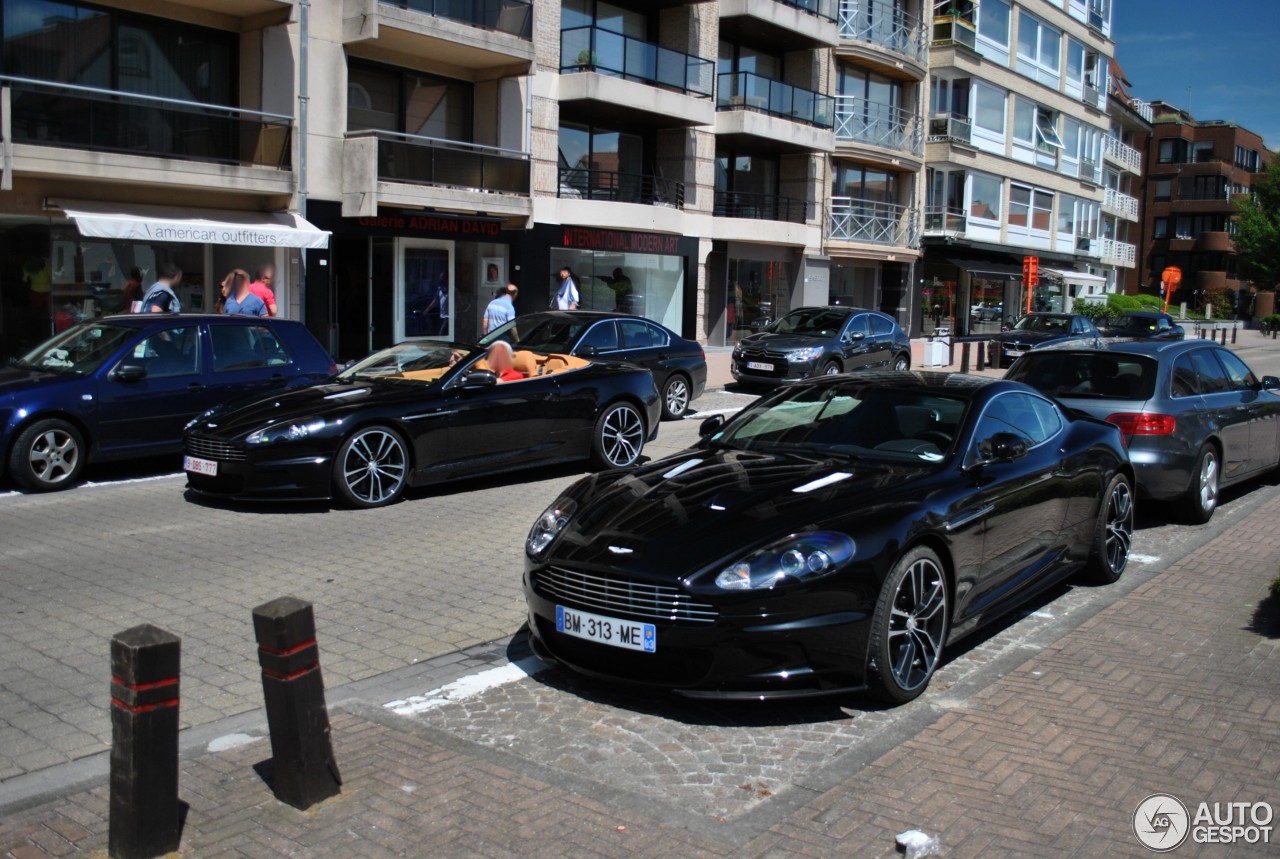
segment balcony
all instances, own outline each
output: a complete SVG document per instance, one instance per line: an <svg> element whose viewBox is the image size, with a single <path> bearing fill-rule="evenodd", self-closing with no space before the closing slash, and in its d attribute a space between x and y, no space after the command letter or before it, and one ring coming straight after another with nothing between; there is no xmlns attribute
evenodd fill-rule
<svg viewBox="0 0 1280 859"><path fill-rule="evenodd" d="M869 101L859 96L835 96L835 135L838 142L850 142L880 147L909 154L918 158L923 155L923 137L920 123L916 114L890 105Z"/></svg>
<svg viewBox="0 0 1280 859"><path fill-rule="evenodd" d="M1103 158L1136 175L1141 175L1142 158L1138 150L1123 143L1115 137L1107 136L1103 138Z"/></svg>
<svg viewBox="0 0 1280 859"><path fill-rule="evenodd" d="M958 14L935 15L933 19L932 34L932 45L936 47L954 46L958 45L976 51L976 27L973 22Z"/></svg>
<svg viewBox="0 0 1280 859"><path fill-rule="evenodd" d="M928 130L928 142L933 143L937 142L970 144L972 132L972 126L966 117L961 117L945 113L935 113L930 115Z"/></svg>
<svg viewBox="0 0 1280 859"><path fill-rule="evenodd" d="M636 113L648 114L648 121L660 123L659 127L715 125L715 107L711 100L715 81L713 61L658 46L597 27L589 26L561 30L559 95L561 102L588 100L598 103L597 116Z"/></svg>
<svg viewBox="0 0 1280 859"><path fill-rule="evenodd" d="M1231 253L1236 253L1236 248L1232 235L1225 231L1206 231L1199 234L1195 241L1193 249L1198 252Z"/></svg>
<svg viewBox="0 0 1280 859"><path fill-rule="evenodd" d="M379 205L483 210L490 213L517 216L531 214L529 155L499 148L379 130L349 131L343 146L343 214L349 217L375 214Z"/></svg>
<svg viewBox="0 0 1280 859"><path fill-rule="evenodd" d="M1102 207L1105 212L1132 222L1138 222L1138 199L1110 188L1105 188Z"/></svg>
<svg viewBox="0 0 1280 859"><path fill-rule="evenodd" d="M925 208L924 235L961 236L966 232L967 224L967 214L962 207L937 206L929 206Z"/></svg>
<svg viewBox="0 0 1280 859"><path fill-rule="evenodd" d="M802 224L807 222L809 207L805 200L768 194L744 192L715 191L713 215L720 217L776 221Z"/></svg>
<svg viewBox="0 0 1280 859"><path fill-rule="evenodd" d="M832 128L832 97L797 87L748 72L722 73L718 78L717 110L752 110L826 129Z"/></svg>
<svg viewBox="0 0 1280 859"><path fill-rule="evenodd" d="M1152 104L1135 97L1128 97L1127 102L1128 106L1143 119L1148 123L1152 123L1154 118Z"/></svg>
<svg viewBox="0 0 1280 859"><path fill-rule="evenodd" d="M520 71L527 70L535 57L531 39L533 14L531 0L342 0L342 42L355 48L356 53L375 59L395 60L394 55L429 56L438 61L470 70L504 71L514 66Z"/></svg>
<svg viewBox="0 0 1280 859"><path fill-rule="evenodd" d="M1109 265L1128 268L1136 267L1136 245L1107 238L1101 238L1094 243L1099 250L1100 261L1105 265Z"/></svg>
<svg viewBox="0 0 1280 859"><path fill-rule="evenodd" d="M917 210L900 205L833 196L830 200L827 215L827 238L831 241L850 242L914 248L919 246L920 226Z"/></svg>
<svg viewBox="0 0 1280 859"><path fill-rule="evenodd" d="M776 50L785 51L834 47L839 42L835 26L837 0L719 0L720 38L732 42L744 42L772 45Z"/></svg>
<svg viewBox="0 0 1280 859"><path fill-rule="evenodd" d="M557 196L564 199L602 201L684 209L684 183L662 177L636 173L560 167Z"/></svg>
<svg viewBox="0 0 1280 859"><path fill-rule="evenodd" d="M878 51L886 51L904 58L913 64L922 76L928 60L929 41L927 29L916 16L905 13L888 0L840 0L837 22L839 35L844 47L850 43L868 46ZM900 65L891 61L890 67Z"/></svg>

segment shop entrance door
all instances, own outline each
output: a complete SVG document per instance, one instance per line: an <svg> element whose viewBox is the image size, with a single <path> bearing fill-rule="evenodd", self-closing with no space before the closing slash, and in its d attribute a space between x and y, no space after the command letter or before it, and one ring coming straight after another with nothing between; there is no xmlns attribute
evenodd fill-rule
<svg viewBox="0 0 1280 859"><path fill-rule="evenodd" d="M397 340L428 338L455 340L454 319L451 310L454 303L454 250L452 242L421 239L400 239L397 260L397 291L396 314Z"/></svg>

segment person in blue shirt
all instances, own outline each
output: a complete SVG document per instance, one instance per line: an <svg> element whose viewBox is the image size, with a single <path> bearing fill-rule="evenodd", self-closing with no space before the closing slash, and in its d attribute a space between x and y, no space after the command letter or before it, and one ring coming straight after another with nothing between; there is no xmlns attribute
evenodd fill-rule
<svg viewBox="0 0 1280 859"><path fill-rule="evenodd" d="M518 294L518 288L513 284L509 283L504 289L499 292L486 308L483 321L483 333L487 333L515 319L516 313L513 302Z"/></svg>
<svg viewBox="0 0 1280 859"><path fill-rule="evenodd" d="M249 289L250 279L246 271L239 269L234 269L222 282L226 296L223 307L224 313L257 316L268 316L268 310L263 300Z"/></svg>

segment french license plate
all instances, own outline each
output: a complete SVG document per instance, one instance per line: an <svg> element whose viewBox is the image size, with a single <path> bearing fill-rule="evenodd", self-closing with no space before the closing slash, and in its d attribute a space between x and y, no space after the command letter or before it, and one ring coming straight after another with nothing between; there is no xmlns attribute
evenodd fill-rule
<svg viewBox="0 0 1280 859"><path fill-rule="evenodd" d="M1025 350L1006 350L1005 354L1010 357L1020 357L1025 354Z"/></svg>
<svg viewBox="0 0 1280 859"><path fill-rule="evenodd" d="M184 471L209 476L216 476L218 472L218 462L189 456L184 456Z"/></svg>
<svg viewBox="0 0 1280 859"><path fill-rule="evenodd" d="M749 361L746 365L748 369L754 370L767 371L772 372L775 368L772 363L760 362L753 362Z"/></svg>
<svg viewBox="0 0 1280 859"><path fill-rule="evenodd" d="M656 629L654 625L597 615L556 605L556 630L564 634L612 646L644 652L656 652Z"/></svg>

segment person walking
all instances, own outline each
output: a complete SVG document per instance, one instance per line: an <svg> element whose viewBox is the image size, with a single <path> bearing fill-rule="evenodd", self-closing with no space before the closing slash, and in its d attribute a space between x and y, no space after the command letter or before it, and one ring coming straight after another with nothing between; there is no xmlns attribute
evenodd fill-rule
<svg viewBox="0 0 1280 859"><path fill-rule="evenodd" d="M224 313L236 315L267 316L269 311L262 299L250 290L250 278L246 271L239 269L235 269L222 281L226 294L224 305Z"/></svg>
<svg viewBox="0 0 1280 859"><path fill-rule="evenodd" d="M123 288L123 298L124 306L128 312L135 313L141 311L142 286L143 273L139 267L131 267L129 276Z"/></svg>
<svg viewBox="0 0 1280 859"><path fill-rule="evenodd" d="M159 267L159 276L156 282L148 288L142 299L140 312L161 313L181 313L181 302L177 295L175 290L182 278L182 269L176 265L169 262Z"/></svg>
<svg viewBox="0 0 1280 859"><path fill-rule="evenodd" d="M580 302L580 295L571 270L568 266L564 266L559 270L560 284L554 300L554 306L560 310L577 310Z"/></svg>
<svg viewBox="0 0 1280 859"><path fill-rule="evenodd" d="M274 266L270 264L259 266L256 272L256 279L249 284L249 290L262 300L267 310L267 315L273 317L277 315L278 309L273 289L274 277Z"/></svg>
<svg viewBox="0 0 1280 859"><path fill-rule="evenodd" d="M482 324L482 331L486 334L515 319L516 315L514 301L518 294L518 289L514 283L508 283L506 287L498 291L494 298L486 308Z"/></svg>

